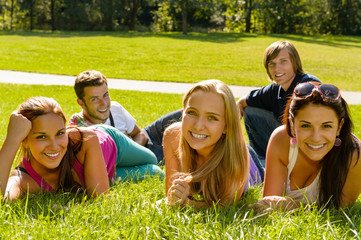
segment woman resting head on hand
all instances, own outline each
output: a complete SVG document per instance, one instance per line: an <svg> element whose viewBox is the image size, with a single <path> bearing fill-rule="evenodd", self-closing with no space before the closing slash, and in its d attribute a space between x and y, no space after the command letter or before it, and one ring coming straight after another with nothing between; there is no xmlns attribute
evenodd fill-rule
<svg viewBox="0 0 361 240"><path fill-rule="evenodd" d="M257 210L264 210L273 208L287 210L298 208L301 204L315 203L321 206L328 206L342 207L352 205L358 197L361 191L360 141L352 132L353 127L348 106L345 100L341 97L339 89L335 85L310 82L297 85L291 98L288 103L284 116L284 125L276 129L272 135L267 150L265 179L262 200L250 206Z"/></svg>
<svg viewBox="0 0 361 240"><path fill-rule="evenodd" d="M0 153L0 179L2 196L10 200L41 191L48 191L53 192L61 189L67 191L75 191L80 188L85 189L90 196L94 197L109 191L109 183L117 177L123 180L134 176L141 177L146 174L151 175L164 173L158 168L154 154L147 149L135 143L117 129L104 125L98 125L86 128L66 128L66 120L59 104L53 98L39 97L32 97L21 104L17 111L13 112L10 118L7 135ZM8 178L9 173L16 154L20 146L23 159ZM123 145L122 151L117 150Z"/></svg>
<svg viewBox="0 0 361 240"><path fill-rule="evenodd" d="M169 126L165 132L163 142L165 158L166 186L167 201L169 205L192 205L196 207L209 206L218 202L222 204L236 203L245 189L252 185L261 183L261 173L263 169L259 170L250 156L241 130L239 113L232 93L228 86L221 81L211 80L198 83L186 93L183 99L183 108L182 121ZM199 198L195 199L196 194Z"/></svg>

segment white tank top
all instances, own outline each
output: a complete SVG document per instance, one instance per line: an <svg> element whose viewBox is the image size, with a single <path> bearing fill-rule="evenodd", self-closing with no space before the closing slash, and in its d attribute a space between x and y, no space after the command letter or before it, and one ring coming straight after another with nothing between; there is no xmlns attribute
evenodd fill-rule
<svg viewBox="0 0 361 240"><path fill-rule="evenodd" d="M289 157L289 163L287 167L288 170L287 183L285 196L289 197L296 201L301 202L305 204L317 203L318 202L319 190L319 183L320 171L312 183L308 186L301 189L291 190L290 189L290 175L295 165L298 155L298 146L296 145L294 146L290 144Z"/></svg>

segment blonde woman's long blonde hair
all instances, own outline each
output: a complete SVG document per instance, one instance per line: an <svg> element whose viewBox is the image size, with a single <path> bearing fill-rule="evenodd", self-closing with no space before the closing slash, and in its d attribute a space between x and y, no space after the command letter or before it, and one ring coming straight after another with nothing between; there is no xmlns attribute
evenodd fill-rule
<svg viewBox="0 0 361 240"><path fill-rule="evenodd" d="M241 128L239 110L236 105L235 99L232 92L228 86L219 80L206 80L198 83L187 92L183 98L183 108L185 108L190 97L195 91L212 92L220 94L223 97L225 106L225 117L226 133L219 139L211 153L208 160L198 168L196 168L196 162L197 154L195 150L191 148L181 132L179 150L179 155L182 175L191 177L190 187L193 194L201 194L208 205L214 202L229 202L243 193L237 192L245 182L247 178L249 170L249 155L248 151Z"/></svg>

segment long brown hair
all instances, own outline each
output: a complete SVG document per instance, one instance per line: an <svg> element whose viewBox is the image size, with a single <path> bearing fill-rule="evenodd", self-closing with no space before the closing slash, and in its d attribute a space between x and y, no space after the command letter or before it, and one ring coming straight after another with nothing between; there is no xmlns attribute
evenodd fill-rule
<svg viewBox="0 0 361 240"><path fill-rule="evenodd" d="M320 175L320 183L319 204L327 206L333 206L340 207L343 189L351 163L354 152L356 150L359 157L360 152L360 146L359 141L353 133L352 135L353 128L353 124L350 116L350 112L347 104L342 97L337 101L332 101L324 100L318 91L314 91L311 96L304 98L290 98L286 107L283 118L283 123L286 124L286 131L292 138L291 123L299 111L302 108L309 104L319 104L333 109L338 117L339 125L343 118L344 120L340 133L338 137L342 140L341 146L333 147L324 157L322 161L322 167Z"/></svg>
<svg viewBox="0 0 361 240"><path fill-rule="evenodd" d="M61 117L66 124L66 119L64 114L60 106L53 98L41 97L31 97L22 103L18 108L17 111L31 121L38 117L46 114L53 113ZM71 170L76 152L81 148L81 141L74 141L68 137L68 143L67 150L58 168L60 169L58 184L60 189L71 191L75 191L81 186L74 181L74 179ZM22 144L22 157L26 157L26 150ZM80 138L82 140L82 134ZM80 135L82 133L79 131Z"/></svg>
<svg viewBox="0 0 361 240"><path fill-rule="evenodd" d="M247 178L249 170L249 156L247 147L241 130L239 111L236 105L235 99L229 87L221 81L215 80L209 80L198 83L187 92L183 99L183 107L185 107L191 95L196 91L213 92L221 95L224 100L225 110L225 117L226 133L219 139L211 153L206 163L197 168L196 165L197 152L191 148L182 133L180 137L179 153L181 169L185 176L191 176L191 190L193 194L202 194L207 204L220 201L221 202L232 201L236 195L240 195L243 193L237 192L245 182Z"/></svg>

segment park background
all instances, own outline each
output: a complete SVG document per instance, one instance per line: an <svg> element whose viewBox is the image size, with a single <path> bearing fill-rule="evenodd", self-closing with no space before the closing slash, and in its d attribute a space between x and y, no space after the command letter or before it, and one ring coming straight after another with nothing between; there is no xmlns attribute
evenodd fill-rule
<svg viewBox="0 0 361 240"><path fill-rule="evenodd" d="M262 60L265 48L274 41L290 40L299 51L305 71L315 75L323 81L337 85L341 90L361 91L361 72L360 1L315 0L311 1L259 1L255 0L239 1L173 1L129 0L85 1L50 1L0 0L0 69L20 71L68 75L75 76L86 69L95 69L102 72L109 78L121 78L147 81L194 82L209 79L219 79L231 85L258 86L269 84ZM154 178L139 182L123 182L113 186L109 197L90 200L81 194L38 194L12 203L0 202L0 239L245 239L359 239L361 230L361 204L360 199L349 209L327 209L308 206L290 213L272 212L261 216L246 207L260 198L261 188L251 188L236 206L221 208L217 206L204 210L172 208L154 203L164 197L164 180ZM11 112L28 97L41 95L52 97L60 103L67 117L80 110L72 87L10 84L1 83L0 88L0 137L1 145L6 135L7 125ZM111 99L120 102L137 120L138 126L143 127L164 114L181 107L182 94L150 93L110 89ZM355 134L361 138L361 105L350 105L355 128ZM137 6L133 26L131 22L133 6ZM182 19L187 16L185 26ZM185 15L182 7L187 6Z"/></svg>
<svg viewBox="0 0 361 240"><path fill-rule="evenodd" d="M216 0L87 0L0 0L0 30L33 30L38 29L49 30L114 31L151 31L155 32L172 31L181 31L185 34L189 31L206 32L215 31L232 32L265 33L314 34L361 35L361 1L357 0Z"/></svg>

